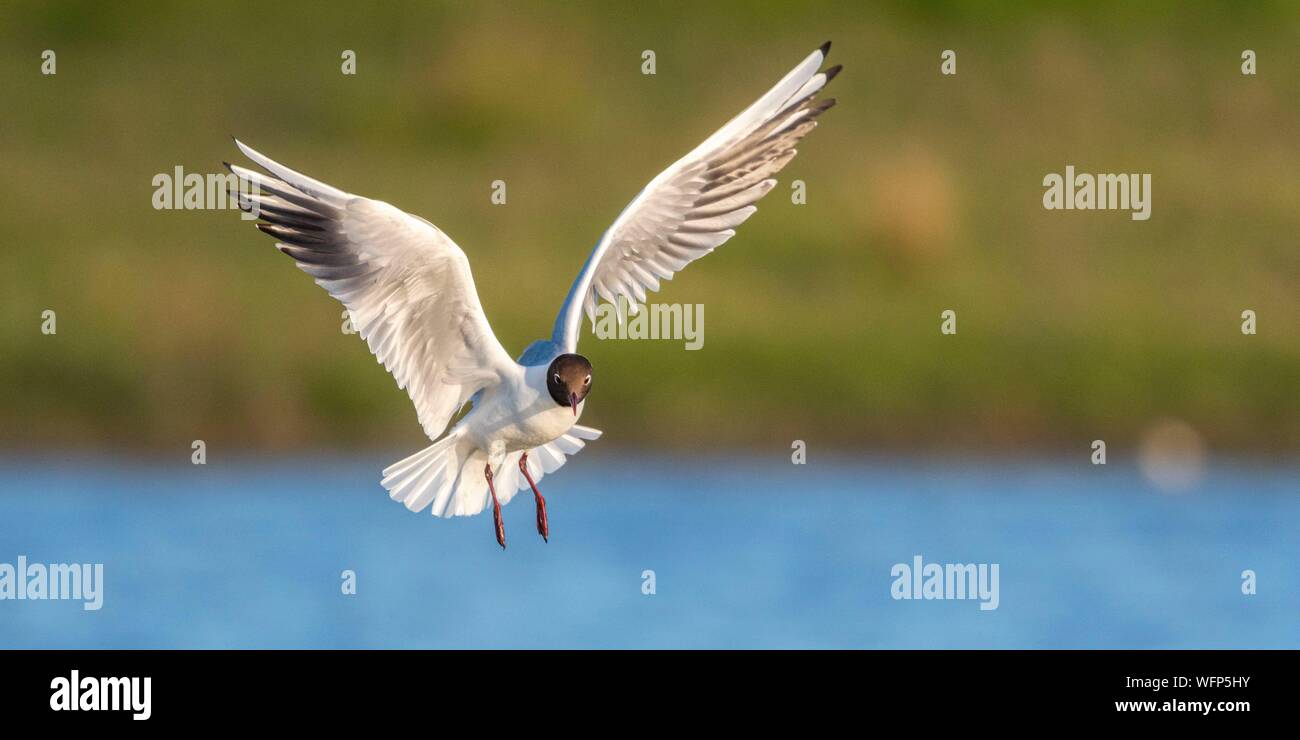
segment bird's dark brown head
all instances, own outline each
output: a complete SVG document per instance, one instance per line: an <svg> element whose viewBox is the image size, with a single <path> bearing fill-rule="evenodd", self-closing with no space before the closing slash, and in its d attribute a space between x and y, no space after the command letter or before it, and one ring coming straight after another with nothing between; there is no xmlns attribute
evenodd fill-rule
<svg viewBox="0 0 1300 740"><path fill-rule="evenodd" d="M575 416L577 412L577 405L582 402L591 389L592 379L592 366L586 358L577 354L560 354L550 365L547 372L547 388L552 398L558 405L572 408Z"/></svg>

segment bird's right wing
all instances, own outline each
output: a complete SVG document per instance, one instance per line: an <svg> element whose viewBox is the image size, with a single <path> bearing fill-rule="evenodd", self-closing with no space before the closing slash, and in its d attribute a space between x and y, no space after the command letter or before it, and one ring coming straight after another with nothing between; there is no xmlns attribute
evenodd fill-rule
<svg viewBox="0 0 1300 740"><path fill-rule="evenodd" d="M817 93L840 71L838 66L818 71L830 48L829 43L814 51L764 95L676 163L655 177L631 202L603 235L574 283L555 323L551 342L559 352L576 352L583 312L594 321L595 306L602 300L617 304L618 297L625 298L633 310L646 300L647 291L658 291L660 283L727 241L735 233L734 229L756 211L755 203L770 191L777 181L773 177L796 155L795 145L817 125L817 117L835 103L834 99L816 100Z"/></svg>
<svg viewBox="0 0 1300 740"><path fill-rule="evenodd" d="M353 325L378 359L409 394L425 432L432 440L441 435L452 417L479 389L495 384L516 366L492 332L479 301L466 256L454 242L433 225L384 202L353 195L298 173L235 141L245 155L268 172L269 176L228 164L231 171L258 191L232 193L241 209L259 214L258 228L278 240L277 247L347 308Z"/></svg>

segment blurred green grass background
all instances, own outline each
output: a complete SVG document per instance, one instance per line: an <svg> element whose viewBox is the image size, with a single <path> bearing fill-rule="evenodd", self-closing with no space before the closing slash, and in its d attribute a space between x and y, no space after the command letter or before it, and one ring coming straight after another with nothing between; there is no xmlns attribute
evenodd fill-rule
<svg viewBox="0 0 1300 740"><path fill-rule="evenodd" d="M1300 280L1300 3L1200 4L787 3L525 2L520 3L7 3L0 8L0 163L0 308L0 445L188 450L192 438L239 448L418 447L422 437L408 400L355 337L341 334L341 309L233 211L153 211L151 180L157 173L218 171L221 160L238 161L231 134L291 166L350 191L389 201L436 223L466 250L495 333L512 354L550 331L553 316L590 247L641 185L748 104L824 39L834 40L831 62L846 65L830 89L839 102L734 240L666 285L655 300L706 305L704 350L688 353L679 342L582 341L599 377L585 420L622 445L783 448L801 438L817 449L1050 451L1133 441L1156 416L1179 416L1200 429L1213 449L1249 455L1292 454L1299 444L1297 290ZM1041 178L1070 164L1086 172L1152 172L1153 218L1143 224L1120 212L1045 212ZM941 50L957 50L958 75L939 75ZM958 335L939 335L941 310L957 310ZM508 206L489 204L490 182L507 181ZM57 51L57 76L39 74L41 50ZM1240 52L1258 52L1259 75L1240 74ZM1259 335L1242 336L1239 315L1257 310ZM807 181L808 204L791 205L789 183ZM40 334L43 309L57 311L58 335ZM357 51L358 74L340 74L342 50ZM657 75L640 74L643 49L657 52Z"/></svg>

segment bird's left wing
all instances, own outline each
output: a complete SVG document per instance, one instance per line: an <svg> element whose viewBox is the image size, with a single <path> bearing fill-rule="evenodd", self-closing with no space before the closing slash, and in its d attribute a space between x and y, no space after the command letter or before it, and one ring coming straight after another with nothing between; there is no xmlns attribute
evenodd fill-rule
<svg viewBox="0 0 1300 740"><path fill-rule="evenodd" d="M265 175L237 166L226 164L237 177L256 188L253 192L231 193L241 208L259 215L258 228L278 240L277 247L349 310L350 320L373 353L411 397L426 435L436 440L452 418L477 390L494 384L516 366L493 333L480 304L465 253L436 227L387 203L350 194L296 172L235 141L244 154L271 174Z"/></svg>
<svg viewBox="0 0 1300 740"><path fill-rule="evenodd" d="M811 54L761 98L684 157L656 177L638 194L603 235L572 287L556 320L552 340L560 352L576 352L583 311L592 319L599 299L615 303L622 296L633 309L646 300L646 291L658 291L661 280L667 280L691 262L712 251L734 235L734 229L756 211L755 203L770 191L776 182L772 177L796 155L795 144L817 125L816 117L835 103L834 99L814 100L818 92L839 72L839 66L818 72L830 46L829 42Z"/></svg>

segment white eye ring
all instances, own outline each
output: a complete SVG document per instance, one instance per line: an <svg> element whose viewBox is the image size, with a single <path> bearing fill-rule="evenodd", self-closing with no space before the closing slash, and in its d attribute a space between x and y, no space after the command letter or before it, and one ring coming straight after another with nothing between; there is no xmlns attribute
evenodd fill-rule
<svg viewBox="0 0 1300 740"><path fill-rule="evenodd" d="M557 384L561 383L561 379L560 375L557 373L553 375L554 379L554 380Z"/></svg>
<svg viewBox="0 0 1300 740"><path fill-rule="evenodd" d="M584 385L589 385L591 380L591 376L587 375L584 380Z"/></svg>

